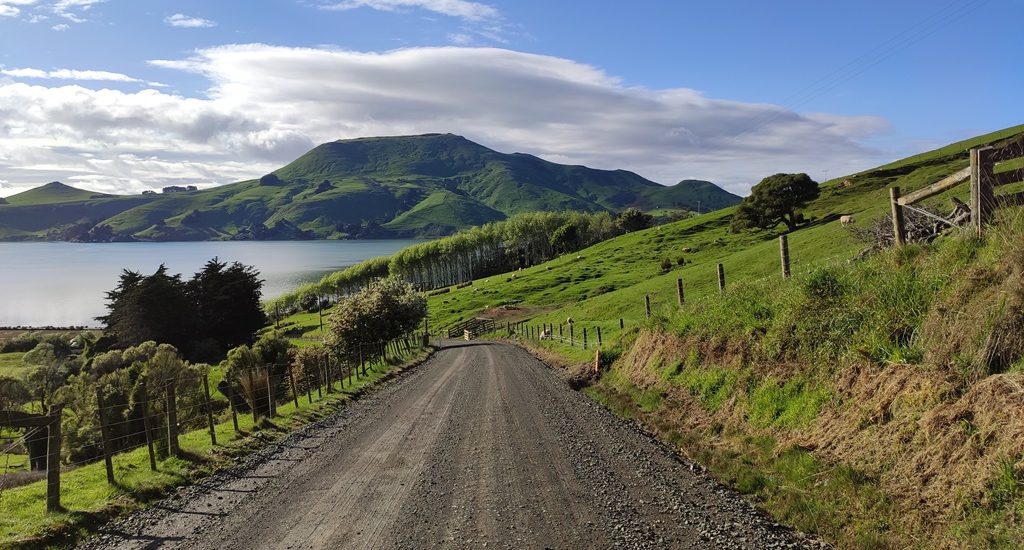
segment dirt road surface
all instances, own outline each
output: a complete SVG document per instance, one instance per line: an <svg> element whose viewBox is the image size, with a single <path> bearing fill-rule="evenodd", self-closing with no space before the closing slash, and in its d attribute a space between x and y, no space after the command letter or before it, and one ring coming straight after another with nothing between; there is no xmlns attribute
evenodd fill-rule
<svg viewBox="0 0 1024 550"><path fill-rule="evenodd" d="M567 386L557 373L521 349L505 344L481 342L449 342L430 360L324 420L290 436L232 469L105 528L87 546L93 548L185 548L189 549L298 548L800 548L821 546L808 538L777 525L735 493L723 487L627 422Z"/></svg>

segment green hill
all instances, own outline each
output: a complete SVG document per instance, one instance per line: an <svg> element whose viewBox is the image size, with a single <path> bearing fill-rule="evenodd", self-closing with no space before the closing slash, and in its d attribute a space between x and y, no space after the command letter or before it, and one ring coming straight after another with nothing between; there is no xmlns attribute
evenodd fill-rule
<svg viewBox="0 0 1024 550"><path fill-rule="evenodd" d="M503 154L453 134L429 134L417 136L365 138L335 141L318 146L286 166L260 178L203 190L129 196L102 195L53 183L8 198L8 204L0 204L0 239L131 240L199 240L256 238L331 238L441 235L522 212L564 210L616 212L634 206L649 210L669 208L707 211L737 204L740 198L706 181L686 180L668 188L624 170L603 170L552 163L528 154ZM28 207L63 205L41 212Z"/></svg>
<svg viewBox="0 0 1024 550"><path fill-rule="evenodd" d="M53 182L7 197L7 203L13 205L37 205L87 201L91 199L100 199L112 197L110 195L83 190L57 182Z"/></svg>
<svg viewBox="0 0 1024 550"><path fill-rule="evenodd" d="M904 193L919 189L967 166L969 148L1024 136L1024 126L1016 126L821 184L821 195L804 211L809 223L788 235L793 277L781 278L777 231L729 232L731 208L620 236L538 265L477 280L428 297L431 327L441 329L480 315L531 327L533 335L545 324L568 338L572 319L574 343L533 339L524 343L553 364L567 367L586 393L619 414L635 419L673 448L707 468L718 479L749 495L778 521L818 535L838 548L1021 548L1024 543L1024 416L1020 415L1024 370L1024 259L1020 245L1024 230L1022 208L1001 210L998 221L981 240L969 230L953 230L928 245L915 244L857 259L866 245L851 229L871 227L889 212L888 188L899 186ZM283 321L297 333L320 336L316 314L297 314ZM948 211L950 198L968 199L967 184L925 201L925 205ZM718 291L717 265L724 265L726 291ZM676 283L684 283L685 304L677 303ZM1001 195L1022 188L1019 182L998 190ZM853 216L853 228L838 221L843 214ZM645 313L645 297L650 299L652 315ZM601 369L594 375L595 353Z"/></svg>

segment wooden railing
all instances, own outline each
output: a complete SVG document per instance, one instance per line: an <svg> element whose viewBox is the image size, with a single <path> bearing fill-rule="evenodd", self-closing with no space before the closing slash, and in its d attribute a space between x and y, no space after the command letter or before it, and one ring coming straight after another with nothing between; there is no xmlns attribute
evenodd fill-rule
<svg viewBox="0 0 1024 550"><path fill-rule="evenodd" d="M901 246L906 243L906 230L904 220L904 208L928 198L944 192L969 180L971 197L970 203L971 224L979 236L998 208L1024 204L1024 192L1000 195L995 195L995 188L1004 185L1024 181L1024 168L1020 168L996 173L996 167L1001 163L1024 156L1024 133L1013 140L998 146L992 146L970 149L970 165L930 185L901 197L899 186L890 188L890 196L895 242Z"/></svg>

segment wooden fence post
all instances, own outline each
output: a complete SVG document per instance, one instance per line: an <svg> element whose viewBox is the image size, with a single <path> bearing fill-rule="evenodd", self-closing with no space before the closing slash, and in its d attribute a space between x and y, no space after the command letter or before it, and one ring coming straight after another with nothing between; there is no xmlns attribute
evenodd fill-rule
<svg viewBox="0 0 1024 550"><path fill-rule="evenodd" d="M169 454L172 456L180 456L180 448L178 440L178 432L176 402L176 391L174 381L171 381L167 387L166 394L168 447Z"/></svg>
<svg viewBox="0 0 1024 550"><path fill-rule="evenodd" d="M619 318L619 326L620 330L624 329L624 322L623 318Z"/></svg>
<svg viewBox="0 0 1024 550"><path fill-rule="evenodd" d="M204 402L208 423L212 445L217 445L216 437L215 424L213 415L207 374L204 373L202 379L204 391Z"/></svg>
<svg viewBox="0 0 1024 550"><path fill-rule="evenodd" d="M719 285L720 294L724 294L725 290L725 278L724 265L718 262L717 267L718 287Z"/></svg>
<svg viewBox="0 0 1024 550"><path fill-rule="evenodd" d="M993 163L990 157L995 150L991 147L975 148L970 150L971 192L971 221L978 236L982 235L984 225L990 221L995 205L993 174Z"/></svg>
<svg viewBox="0 0 1024 550"><path fill-rule="evenodd" d="M602 345L602 336L601 327L599 326L597 327L596 328L597 334L598 346L601 347Z"/></svg>
<svg viewBox="0 0 1024 550"><path fill-rule="evenodd" d="M650 298L649 294L645 294L644 300L645 302L645 314L647 318L651 318L651 307Z"/></svg>
<svg viewBox="0 0 1024 550"><path fill-rule="evenodd" d="M151 428L149 412L147 386L144 378L140 384L141 402L141 406L143 418L144 429L148 451L151 470L156 472L156 459Z"/></svg>
<svg viewBox="0 0 1024 550"><path fill-rule="evenodd" d="M569 325L570 344L573 348L574 346L574 325L575 324L571 323Z"/></svg>
<svg viewBox="0 0 1024 550"><path fill-rule="evenodd" d="M275 415L275 411L272 384L271 380L272 376L270 365L265 365L266 381L266 387L268 394L268 418L273 418Z"/></svg>
<svg viewBox="0 0 1024 550"><path fill-rule="evenodd" d="M685 301L684 296L684 290L683 281L681 278L677 278L676 284L677 290L677 297L679 306L683 305Z"/></svg>
<svg viewBox="0 0 1024 550"><path fill-rule="evenodd" d="M899 187L892 187L890 190L890 198L892 213L894 239L897 246L901 247L905 245L906 239L906 233L904 215L904 208L898 202L900 198L901 194Z"/></svg>
<svg viewBox="0 0 1024 550"><path fill-rule="evenodd" d="M105 420L104 410L105 406L102 394L102 387L96 387L96 393L98 408L98 419L100 423L101 439L102 443L107 482L111 485L115 485L115 481L112 463L112 445L108 426Z"/></svg>
<svg viewBox="0 0 1024 550"><path fill-rule="evenodd" d="M225 381L228 389L228 393L229 407L232 419L233 427L236 434L240 434L241 432L238 424L237 411L234 398L233 381L229 379Z"/></svg>
<svg viewBox="0 0 1024 550"><path fill-rule="evenodd" d="M782 270L782 276L785 280L791 277L789 248L788 243L788 235L782 235L779 237L780 251L780 258Z"/></svg>
<svg viewBox="0 0 1024 550"><path fill-rule="evenodd" d="M51 410L52 419L47 428L46 486L46 512L56 512L61 510L60 499L60 457L62 408L58 406Z"/></svg>
<svg viewBox="0 0 1024 550"><path fill-rule="evenodd" d="M313 401L312 396L312 385L311 385L309 372L304 367L305 380L307 392L308 402L311 405Z"/></svg>
<svg viewBox="0 0 1024 550"><path fill-rule="evenodd" d="M249 386L252 397L251 409L253 421L253 425L256 426L258 422L256 391L255 384L253 377L253 369L249 369L247 372L247 377L249 382Z"/></svg>
<svg viewBox="0 0 1024 550"><path fill-rule="evenodd" d="M585 326L583 329L583 349L586 350L588 345L587 334L587 329Z"/></svg>
<svg viewBox="0 0 1024 550"><path fill-rule="evenodd" d="M299 409L299 400L292 366L290 364L288 367L288 373L296 411L300 410Z"/></svg>
<svg viewBox="0 0 1024 550"><path fill-rule="evenodd" d="M561 341L563 338L563 325L561 322L559 325L559 340Z"/></svg>

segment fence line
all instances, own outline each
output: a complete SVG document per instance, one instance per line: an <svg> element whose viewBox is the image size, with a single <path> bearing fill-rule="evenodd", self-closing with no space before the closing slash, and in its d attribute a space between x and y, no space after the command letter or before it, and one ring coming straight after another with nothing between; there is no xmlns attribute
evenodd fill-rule
<svg viewBox="0 0 1024 550"><path fill-rule="evenodd" d="M84 403L91 415L76 418L77 422L88 422L91 417L99 427L85 433L100 437L92 453L80 459L61 464L60 457L61 440L60 427L65 420L62 409L56 406L49 416L12 411L0 411L0 427L26 430L25 434L6 442L0 453L10 458L10 450L26 445L30 438L42 431L47 431L46 473L47 479L47 511L60 510L60 474L62 469L79 467L103 461L108 484L117 484L113 460L115 456L147 447L151 469L157 470L157 456L179 456L181 452L178 440L180 430L208 431L212 445L217 445L217 424L230 414L233 431L241 435L237 416L239 404L244 403L255 411L259 404L234 390L240 379L225 374L224 385L217 389L226 391L227 403L214 399L207 372L184 371L162 380L147 380L145 376L124 387L112 387L109 383L96 387L91 400ZM291 364L272 364L261 367L267 374L268 389L255 395L264 400L271 418L281 403L293 402L297 411L301 409L298 379L304 383L309 405L314 403L313 390L315 384L319 400L323 400L325 385L328 394L334 393L336 384L342 390L353 385L379 367L405 357L426 346L427 340L412 332L395 339L359 344L359 361L328 355L327 360L315 373L306 372L304 377L296 378ZM5 488L9 468L5 467L0 482L0 495Z"/></svg>

